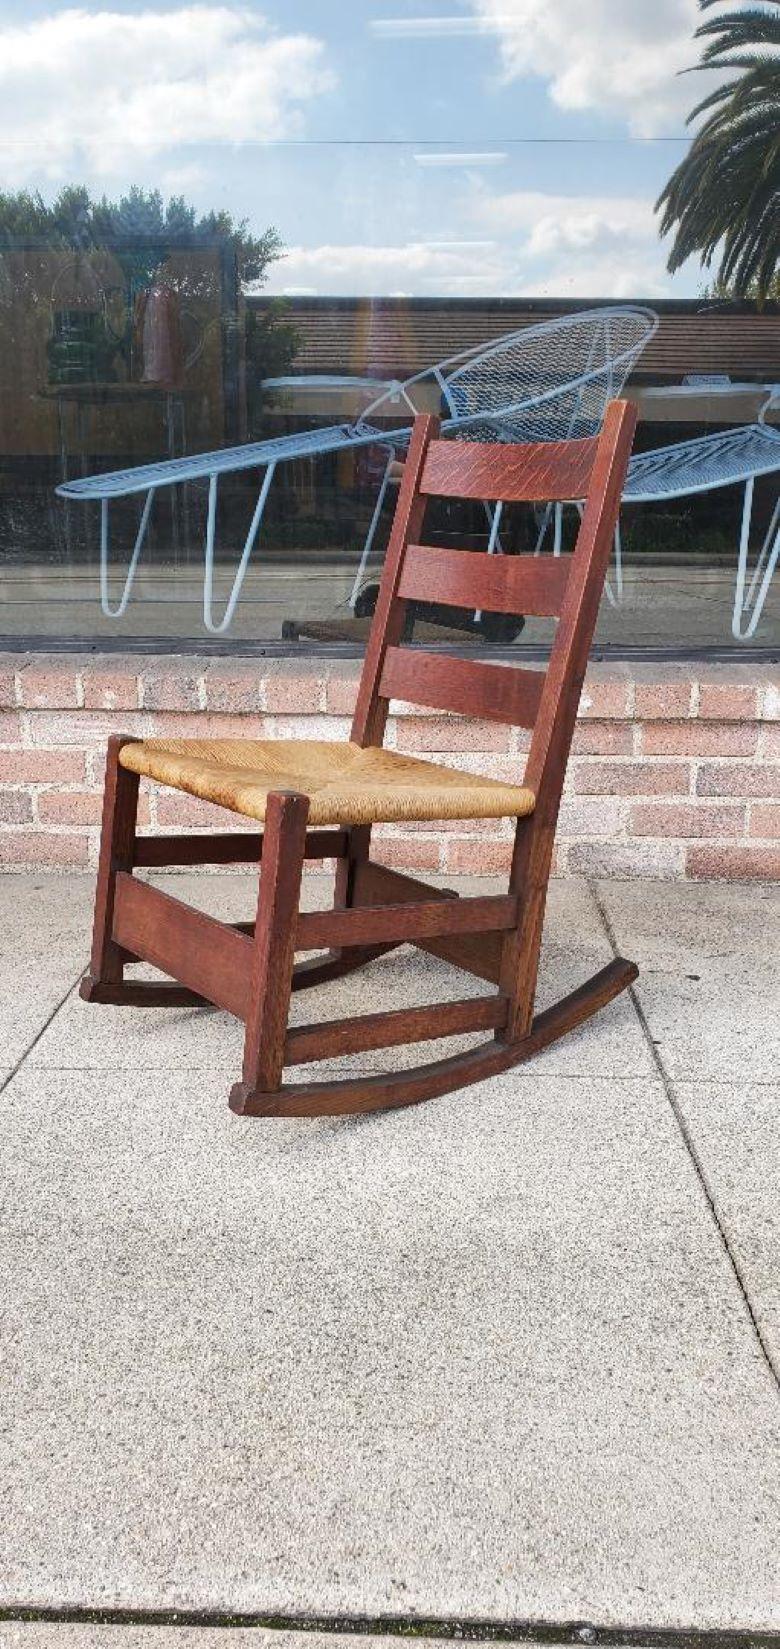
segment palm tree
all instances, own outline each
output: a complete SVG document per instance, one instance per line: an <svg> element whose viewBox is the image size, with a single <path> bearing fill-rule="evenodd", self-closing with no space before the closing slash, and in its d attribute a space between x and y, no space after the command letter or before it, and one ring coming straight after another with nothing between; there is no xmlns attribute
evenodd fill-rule
<svg viewBox="0 0 780 1649"><path fill-rule="evenodd" d="M667 267L673 272L695 253L708 268L718 256L717 283L739 297L754 295L762 302L770 290L780 263L780 0L767 0L705 20L694 37L708 39L696 69L734 69L738 75L719 85L692 110L688 123L705 113L709 116L696 132L686 157L674 172L655 206L662 213L660 233L676 232ZM719 0L698 0L702 10L707 10Z"/></svg>

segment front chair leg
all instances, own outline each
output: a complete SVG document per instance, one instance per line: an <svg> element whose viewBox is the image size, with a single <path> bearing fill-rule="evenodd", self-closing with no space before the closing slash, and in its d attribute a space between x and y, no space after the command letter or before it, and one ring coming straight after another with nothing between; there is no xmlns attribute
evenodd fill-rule
<svg viewBox="0 0 780 1649"><path fill-rule="evenodd" d="M257 912L253 943L253 958L248 1005L242 1078L230 1091L230 1108L240 1114L256 1114L264 1109L269 1094L277 1092L281 1084L295 951L295 933L305 852L309 797L293 792L270 793L267 800Z"/></svg>
<svg viewBox="0 0 780 1649"><path fill-rule="evenodd" d="M119 871L131 871L133 867L139 784L139 776L119 766L119 753L123 745L132 741L127 735L113 735L108 739L99 865L96 891L90 971L81 982L80 993L85 1001L101 1000L101 987L121 985L125 954L112 938L116 876Z"/></svg>

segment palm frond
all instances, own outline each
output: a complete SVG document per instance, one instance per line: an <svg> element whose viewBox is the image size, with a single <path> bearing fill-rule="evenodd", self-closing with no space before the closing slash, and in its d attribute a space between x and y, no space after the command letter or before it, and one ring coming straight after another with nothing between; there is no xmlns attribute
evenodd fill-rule
<svg viewBox="0 0 780 1649"><path fill-rule="evenodd" d="M742 49L753 50L760 46L780 46L780 9L777 14L754 10L738 13L733 13L711 19L700 26L695 35L697 39L711 37L702 54L702 62L696 67L701 68L709 66L724 53Z"/></svg>
<svg viewBox="0 0 780 1649"><path fill-rule="evenodd" d="M688 153L668 181L656 204L662 235L675 234L667 265L672 272L694 255L707 267L718 261L717 283L731 288L738 296L755 289L761 299L775 281L780 260L780 0L766 0L761 4L707 18L695 33L705 43L697 69L735 70L735 76L715 87L692 110L688 123L705 118L694 134ZM722 0L698 0L703 13Z"/></svg>

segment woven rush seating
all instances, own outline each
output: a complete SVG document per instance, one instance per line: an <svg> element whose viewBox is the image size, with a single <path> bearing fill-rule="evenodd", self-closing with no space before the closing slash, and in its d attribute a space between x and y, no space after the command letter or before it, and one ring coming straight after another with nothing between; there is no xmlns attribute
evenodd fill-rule
<svg viewBox="0 0 780 1649"><path fill-rule="evenodd" d="M384 749L332 741L150 740L124 745L119 756L120 765L132 772L263 822L268 793L287 789L310 797L309 824L342 825L466 818L522 817L534 810L534 792L523 786L512 786Z"/></svg>

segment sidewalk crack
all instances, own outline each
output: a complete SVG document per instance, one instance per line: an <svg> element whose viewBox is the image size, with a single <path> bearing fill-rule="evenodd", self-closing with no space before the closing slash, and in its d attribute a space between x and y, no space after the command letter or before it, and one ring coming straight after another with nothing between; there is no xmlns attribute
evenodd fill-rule
<svg viewBox="0 0 780 1649"><path fill-rule="evenodd" d="M83 1624L109 1626L193 1628L233 1631L256 1631L360 1637L443 1640L459 1643L502 1643L549 1649L638 1649L780 1649L780 1632L770 1627L714 1627L614 1624L579 1619L489 1618L408 1615L300 1614L278 1610L251 1610L215 1608L141 1608L94 1605L27 1605L21 1603L0 1605L0 1622L44 1622L63 1625Z"/></svg>
<svg viewBox="0 0 780 1649"><path fill-rule="evenodd" d="M671 1077L667 1071L653 1037L635 986L631 985L628 992L653 1062L694 1170L698 1179L723 1249L735 1280L765 1363L776 1389L780 1394L780 1369L774 1359L751 1301L747 1282L737 1257L731 1246L726 1228L720 1218L714 1190L690 1129ZM614 955L620 954L611 920L596 883L587 884Z"/></svg>
<svg viewBox="0 0 780 1649"><path fill-rule="evenodd" d="M19 1072L30 1055L76 988L77 988L83 973L83 967L80 967L75 979L68 985L63 995L56 1003L49 1014L19 1058L10 1070L0 1082L0 1096L4 1093L14 1078Z"/></svg>

